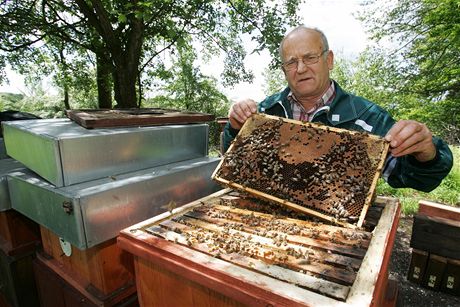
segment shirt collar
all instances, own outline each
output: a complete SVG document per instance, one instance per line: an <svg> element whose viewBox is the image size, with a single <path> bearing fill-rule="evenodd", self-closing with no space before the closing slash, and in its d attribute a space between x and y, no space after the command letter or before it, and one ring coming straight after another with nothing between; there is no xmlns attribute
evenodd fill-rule
<svg viewBox="0 0 460 307"><path fill-rule="evenodd" d="M319 108L319 107L326 106L330 105L335 97L336 93L334 82L330 81L330 85L326 91L321 98L317 101L315 105L312 109L311 111L313 111ZM295 96L292 91L290 91L287 97L288 99L291 103L295 103L302 109L304 109L300 102L299 102ZM309 110L304 110L308 113L310 113Z"/></svg>

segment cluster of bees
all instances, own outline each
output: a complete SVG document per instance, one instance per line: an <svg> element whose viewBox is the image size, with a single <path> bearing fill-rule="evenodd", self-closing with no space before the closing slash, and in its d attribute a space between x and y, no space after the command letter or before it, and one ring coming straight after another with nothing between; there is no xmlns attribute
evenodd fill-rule
<svg viewBox="0 0 460 307"><path fill-rule="evenodd" d="M245 258L251 268L258 259L307 274L317 274L311 272L309 266L329 263L325 255L331 251L298 242L303 242L301 238L307 238L339 245L360 248L365 248L371 237L370 233L326 225L313 221L303 221L299 224L297 220L278 215L275 211L271 214L248 210L247 205L251 206L255 202L249 202L244 196L233 201L223 200L216 202L219 206L213 204L203 203L182 215L174 217L172 220L187 226L187 230L177 226L171 229L183 238L179 240L174 236L175 242L185 244L195 249L202 250L219 258L231 261L241 261ZM270 203L263 201L259 201L261 208L268 208ZM356 271L357 267L345 268L351 271ZM206 226L206 222L214 226ZM202 221L197 223L197 219Z"/></svg>
<svg viewBox="0 0 460 307"><path fill-rule="evenodd" d="M225 155L220 168L217 172L217 176L228 181L230 186L235 184L247 188L299 205L313 209L342 221L353 223L357 221L368 196L373 179L376 173L375 163L369 155L366 141L369 135L364 133L352 135L348 133L314 126L300 125L273 119L266 121L248 134L243 136L238 135L231 148Z"/></svg>

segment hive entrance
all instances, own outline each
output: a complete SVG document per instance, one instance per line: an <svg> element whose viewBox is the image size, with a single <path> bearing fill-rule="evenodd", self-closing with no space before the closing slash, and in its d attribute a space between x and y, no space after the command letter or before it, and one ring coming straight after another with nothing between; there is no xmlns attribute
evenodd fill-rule
<svg viewBox="0 0 460 307"><path fill-rule="evenodd" d="M214 173L213 178L227 185L244 190L256 196L275 201L297 210L303 211L336 223L352 227L361 226L368 207L372 199L375 188L388 148L388 143L379 137L367 134L275 117L257 114L248 119Z"/></svg>

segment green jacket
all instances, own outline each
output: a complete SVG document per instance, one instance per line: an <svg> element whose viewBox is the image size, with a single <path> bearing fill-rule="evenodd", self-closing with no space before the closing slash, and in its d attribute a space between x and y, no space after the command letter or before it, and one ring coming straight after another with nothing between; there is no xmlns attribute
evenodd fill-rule
<svg viewBox="0 0 460 307"><path fill-rule="evenodd" d="M383 137L396 121L390 115L390 114L377 105L361 97L346 92L335 82L336 96L329 107L325 107L314 115L312 122L317 122L334 127L371 133ZM411 155L396 158L390 155L387 157L382 176L392 187L397 188L409 187L418 190L428 192L437 187L453 166L453 156L447 144L437 137L433 137L433 141L437 149L436 159L423 163L418 161ZM291 90L287 87L284 91L268 97L258 104L258 112L288 118L293 118L291 105L287 98ZM233 129L228 122L224 130L223 141L224 150L226 151L237 134L239 130Z"/></svg>

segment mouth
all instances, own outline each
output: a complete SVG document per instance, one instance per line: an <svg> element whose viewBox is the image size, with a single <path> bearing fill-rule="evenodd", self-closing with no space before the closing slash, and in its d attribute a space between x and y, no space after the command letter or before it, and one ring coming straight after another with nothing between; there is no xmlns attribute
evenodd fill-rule
<svg viewBox="0 0 460 307"><path fill-rule="evenodd" d="M313 79L314 78L309 77L305 77L303 78L298 80L297 83L300 83L307 82Z"/></svg>

